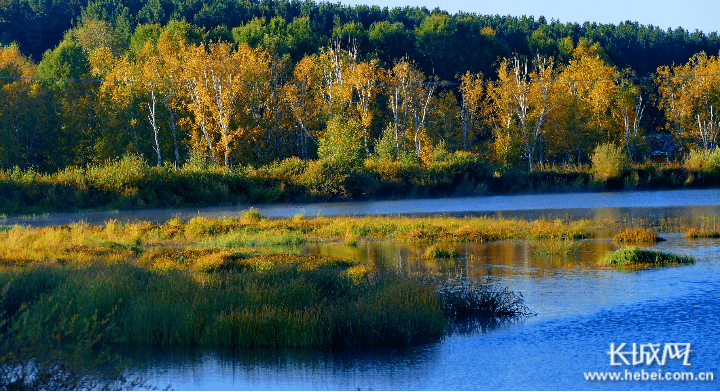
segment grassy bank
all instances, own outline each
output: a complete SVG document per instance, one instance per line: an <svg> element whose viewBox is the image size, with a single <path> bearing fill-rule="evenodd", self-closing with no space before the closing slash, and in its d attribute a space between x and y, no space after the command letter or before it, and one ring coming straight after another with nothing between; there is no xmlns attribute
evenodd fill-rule
<svg viewBox="0 0 720 392"><path fill-rule="evenodd" d="M366 161L362 166L352 167L329 161L303 161L295 158L262 168L217 169L205 166L187 166L178 170L169 166L161 167L151 166L137 157L126 157L116 162L82 168L69 168L51 175L20 169L0 171L0 213L9 214L96 209L126 209L250 203L293 202L421 197L458 196L531 192L586 191L629 189L666 189L688 187L710 187L720 185L720 169L706 165L657 165L651 164L629 167L615 174L601 173L593 168L547 167L528 172L507 169L496 171L477 155L453 152L436 161L416 162Z"/></svg>
<svg viewBox="0 0 720 392"><path fill-rule="evenodd" d="M265 219L251 211L241 217L212 219L199 217L186 221L172 219L160 225L148 222L124 223L109 221L102 225L92 226L83 223L33 229L20 226L6 227L0 233L0 265L23 266L39 260L48 262L89 261L99 257L118 262L144 252L145 247L198 245L204 248L219 248L253 252L258 249L272 246L334 241L352 244L360 240L393 240L403 242L471 242L510 239L574 239L586 237L594 230L609 227L601 222L552 220L529 221L513 219L433 217L421 218L399 217L369 217L359 218L347 217L307 219L301 216L285 219Z"/></svg>
<svg viewBox="0 0 720 392"><path fill-rule="evenodd" d="M380 345L402 345L439 339L460 322L504 319L529 313L520 298L508 290L470 282L449 282L426 274L408 274L328 256L307 256L271 253L264 245L287 241L313 241L333 231L340 241L357 222L349 219L332 225L328 220L293 219L269 221L250 211L243 218L214 220L199 218L186 222L174 220L161 225L107 223L98 227L84 224L45 228L5 227L0 234L0 334L0 389L17 388L89 389L124 388L129 385L121 376L122 362L112 351L118 345L249 347L334 347ZM363 228L380 234L389 223L385 218ZM427 222L406 222L394 229L401 231Z"/></svg>

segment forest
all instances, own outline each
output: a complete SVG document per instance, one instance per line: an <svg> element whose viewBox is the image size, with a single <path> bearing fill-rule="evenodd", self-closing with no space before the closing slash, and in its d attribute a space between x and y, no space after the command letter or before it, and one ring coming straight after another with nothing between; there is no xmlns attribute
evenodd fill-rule
<svg viewBox="0 0 720 392"><path fill-rule="evenodd" d="M431 162L456 159L481 161L496 178L511 170L529 173L551 167L585 170L600 147L620 152L627 165L654 161L683 162L689 158L719 160L714 152L720 123L715 112L720 103L720 40L716 32L665 30L628 21L618 25L563 23L545 18L460 14L414 7L385 8L294 0L237 1L233 0L133 0L61 1L13 0L0 3L0 169L54 174L67 169L107 165L131 155L150 165L175 169L203 166L224 170L252 170L282 166L302 173L310 161L332 162L342 167L387 172L394 162L426 167Z"/></svg>

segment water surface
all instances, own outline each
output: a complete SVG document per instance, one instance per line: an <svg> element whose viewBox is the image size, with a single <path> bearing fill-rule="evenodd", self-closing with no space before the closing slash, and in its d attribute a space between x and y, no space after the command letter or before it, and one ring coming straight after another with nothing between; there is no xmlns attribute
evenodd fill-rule
<svg viewBox="0 0 720 392"><path fill-rule="evenodd" d="M268 217L288 217L296 215L314 216L361 215L389 215L398 214L425 215L429 214L466 215L497 215L530 219L559 217L564 218L630 218L651 216L655 219L663 219L669 216L720 216L720 189L701 189L695 190L544 194L455 198L321 203L301 204L268 204L189 208L179 208L97 212L56 213L22 217L8 217L0 222L4 224L21 224L35 226L62 225L82 221L92 224L101 224L111 218L123 223L144 220L160 223L175 217L187 220L195 216L218 217L239 216L251 207Z"/></svg>
<svg viewBox="0 0 720 392"><path fill-rule="evenodd" d="M636 271L620 271L594 267L594 261L616 246L602 239L585 241L577 258L540 256L532 250L536 243L529 241L505 241L496 243L458 245L464 256L456 261L422 262L415 257L422 251L422 245L401 246L390 243L364 244L357 248L334 245L313 246L303 251L313 253L333 253L354 252L355 257L366 258L389 267L487 279L523 294L527 304L538 315L487 329L480 328L453 334L439 342L406 348L376 348L335 351L258 349L225 351L199 349L163 351L141 350L132 357L145 366L136 372L161 388L169 384L176 389L226 390L230 389L253 390L346 390L350 389L397 390L566 390L718 390L719 382L679 381L648 382L634 381L612 382L586 381L582 372L605 371L657 371L658 366L609 366L609 343L653 343L686 342L692 344L691 367L683 367L679 361L669 361L662 371L713 372L720 377L720 314L717 310L720 300L720 240L688 240L679 234L670 234L667 240L652 248L692 255L699 261L694 265L659 268Z"/></svg>

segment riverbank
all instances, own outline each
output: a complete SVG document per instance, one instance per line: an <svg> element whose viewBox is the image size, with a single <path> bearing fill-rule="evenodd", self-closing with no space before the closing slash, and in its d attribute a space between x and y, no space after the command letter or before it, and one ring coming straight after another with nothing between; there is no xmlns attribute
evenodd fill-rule
<svg viewBox="0 0 720 392"><path fill-rule="evenodd" d="M679 165L639 165L623 172L619 177L603 178L596 176L591 168L549 168L528 172L513 170L495 171L480 158L472 154L454 153L437 162L413 163L370 161L360 167L348 167L325 161L304 162L298 159L289 159L272 166L256 169L243 168L232 170L203 167L187 167L177 170L169 166L161 167L151 166L137 157L126 157L119 161L86 168L70 168L54 174L43 174L28 170L15 170L0 171L0 213L5 215L34 214L63 211L168 208L221 205L318 202L323 201L373 200L409 198L427 198L488 195L507 195L529 193L672 189L720 187L720 171L714 169L690 168Z"/></svg>
<svg viewBox="0 0 720 392"><path fill-rule="evenodd" d="M0 350L0 387L21 386L46 389L45 384L34 384L38 376L61 377L49 386L83 386L74 381L98 377L100 386L115 382L122 363L113 353L116 346L296 347L326 348L383 345L401 346L437 340L449 332L455 322L503 320L529 314L520 297L502 287L463 280L449 280L426 274L409 274L332 256L277 253L266 246L279 243L273 238L278 235L286 241L304 235L319 236L328 221L308 222L304 219L268 220L251 211L242 218L218 220L200 218L185 222L174 220L163 225L107 223L101 227L82 224L44 228L6 227L0 232L0 239L5 245L0 252ZM108 369L110 376L97 369Z"/></svg>

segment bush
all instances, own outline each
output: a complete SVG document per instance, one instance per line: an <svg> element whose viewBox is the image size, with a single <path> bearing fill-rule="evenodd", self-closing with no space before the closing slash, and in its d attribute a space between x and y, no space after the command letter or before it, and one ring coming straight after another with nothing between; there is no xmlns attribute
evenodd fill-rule
<svg viewBox="0 0 720 392"><path fill-rule="evenodd" d="M350 168L358 167L362 166L366 156L362 134L362 127L355 119L347 119L337 116L328 122L327 129L319 141L318 154L320 160L332 162L338 165Z"/></svg>
<svg viewBox="0 0 720 392"><path fill-rule="evenodd" d="M381 136L375 145L375 151L376 157L382 160L391 161L395 161L398 157L398 151L396 142L394 134L394 128L391 122L385 129L384 129Z"/></svg>
<svg viewBox="0 0 720 392"><path fill-rule="evenodd" d="M620 179L626 171L630 170L631 162L624 152L622 147L617 146L612 143L605 143L597 146L591 156L593 174L596 181L606 181L612 179Z"/></svg>
<svg viewBox="0 0 720 392"><path fill-rule="evenodd" d="M685 160L684 165L688 170L716 174L720 174L720 148L716 148L712 151L700 149L691 150Z"/></svg>

